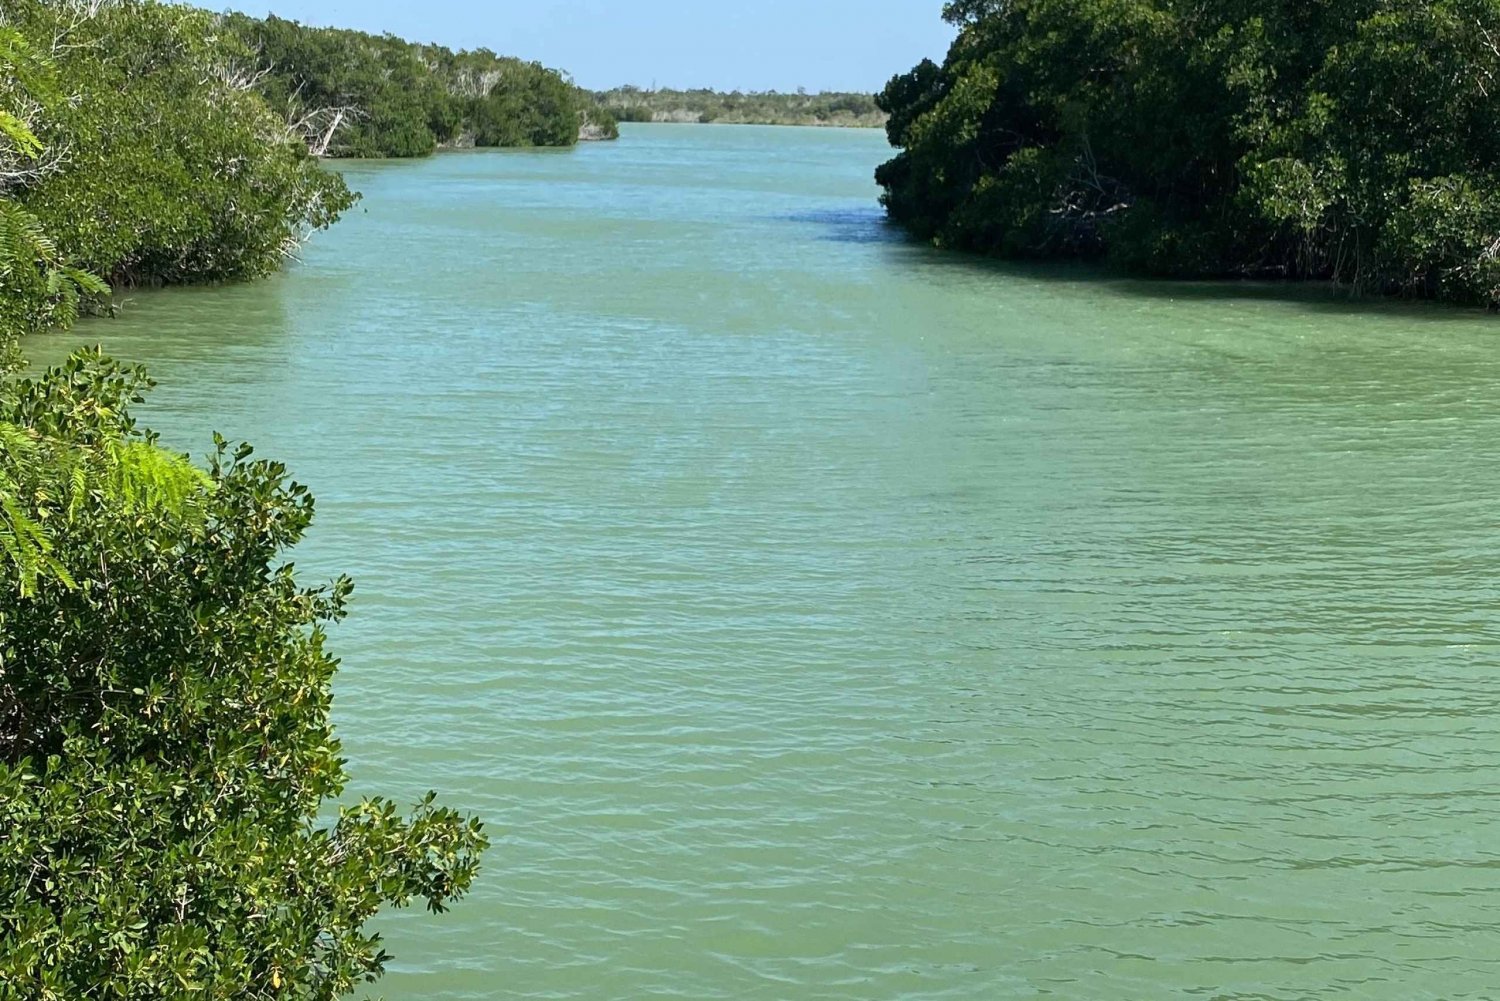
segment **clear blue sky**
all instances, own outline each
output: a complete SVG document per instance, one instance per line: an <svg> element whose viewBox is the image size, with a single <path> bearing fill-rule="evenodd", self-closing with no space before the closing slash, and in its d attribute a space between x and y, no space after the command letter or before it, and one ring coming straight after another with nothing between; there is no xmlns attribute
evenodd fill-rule
<svg viewBox="0 0 1500 1001"><path fill-rule="evenodd" d="M393 33L414 41L431 41L457 48L487 47L501 53L531 59L568 72L582 85L596 90L623 84L736 89L876 90L895 72L903 72L927 55L940 61L954 33L941 19L942 0L627 0L232 0L228 3L198 0L206 6L224 6L256 15L271 13L308 23Z"/></svg>

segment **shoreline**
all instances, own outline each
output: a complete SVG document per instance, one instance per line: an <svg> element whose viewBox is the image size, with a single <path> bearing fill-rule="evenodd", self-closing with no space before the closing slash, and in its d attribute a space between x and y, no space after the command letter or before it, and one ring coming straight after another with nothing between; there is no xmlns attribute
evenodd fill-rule
<svg viewBox="0 0 1500 1001"><path fill-rule="evenodd" d="M743 126L866 130L883 130L886 126L885 122L866 124L830 122L815 122L731 121L720 120L708 121L687 120L678 118L660 118L648 122L623 121L619 123L622 128L629 125L694 125L717 126Z"/></svg>

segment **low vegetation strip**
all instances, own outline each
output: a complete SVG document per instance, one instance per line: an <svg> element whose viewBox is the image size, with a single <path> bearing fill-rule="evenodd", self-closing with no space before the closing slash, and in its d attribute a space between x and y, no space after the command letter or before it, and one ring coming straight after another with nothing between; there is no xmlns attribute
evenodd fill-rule
<svg viewBox="0 0 1500 1001"><path fill-rule="evenodd" d="M645 89L627 86L591 94L593 105L621 122L662 122L854 127L882 127L887 116L876 103L874 95L859 93L836 93L720 92L704 89L693 90Z"/></svg>

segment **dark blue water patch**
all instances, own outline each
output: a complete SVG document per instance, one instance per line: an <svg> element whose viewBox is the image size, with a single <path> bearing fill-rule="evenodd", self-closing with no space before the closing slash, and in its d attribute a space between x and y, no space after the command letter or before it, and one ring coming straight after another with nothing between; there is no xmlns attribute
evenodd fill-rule
<svg viewBox="0 0 1500 1001"><path fill-rule="evenodd" d="M883 209L873 206L869 207L813 210L775 217L780 220L818 226L822 231L820 239L832 242L866 244L906 242L908 238L900 228L891 223Z"/></svg>

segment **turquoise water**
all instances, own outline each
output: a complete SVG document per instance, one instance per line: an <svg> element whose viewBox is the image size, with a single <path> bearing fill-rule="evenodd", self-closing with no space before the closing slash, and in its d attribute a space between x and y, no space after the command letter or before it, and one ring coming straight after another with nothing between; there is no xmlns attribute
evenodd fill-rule
<svg viewBox="0 0 1500 1001"><path fill-rule="evenodd" d="M360 584L352 618L333 638L345 661L337 713L358 790L414 798L429 787L488 820L496 840L478 891L445 918L403 913L381 923L397 961L379 991L394 1001L481 999L1148 999L1489 999L1499 981L1500 829L1499 557L1500 326L1461 311L1341 303L1324 292L1150 284L973 262L902 242L882 224L869 173L886 154L878 132L636 125L618 142L567 152L478 152L347 169L366 201L281 278L252 286L136 295L122 317L37 346L42 358L85 340L149 365L161 383L147 414L171 444L203 455L215 428L288 462L319 497L319 523L298 562L309 579L349 571Z"/></svg>

